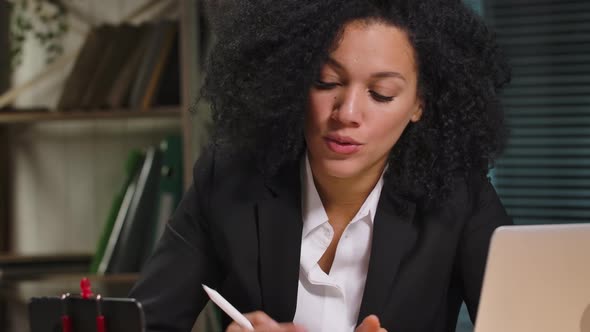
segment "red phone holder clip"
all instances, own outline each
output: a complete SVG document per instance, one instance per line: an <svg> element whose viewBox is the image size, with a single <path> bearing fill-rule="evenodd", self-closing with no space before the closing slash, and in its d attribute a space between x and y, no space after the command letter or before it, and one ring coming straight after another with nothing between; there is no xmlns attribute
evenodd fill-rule
<svg viewBox="0 0 590 332"><path fill-rule="evenodd" d="M88 299L93 296L93 293L92 293L90 280L87 278L82 278L80 282L81 296L84 299Z"/></svg>

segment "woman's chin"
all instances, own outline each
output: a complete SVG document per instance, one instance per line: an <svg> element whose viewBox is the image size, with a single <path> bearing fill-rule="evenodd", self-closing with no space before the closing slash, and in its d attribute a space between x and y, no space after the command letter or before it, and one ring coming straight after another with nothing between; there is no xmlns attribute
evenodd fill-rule
<svg viewBox="0 0 590 332"><path fill-rule="evenodd" d="M314 170L314 173L321 173L327 176L335 178L344 179L353 178L359 176L363 168L357 163L349 161L339 160L330 160L321 163L320 165L317 165L322 169L318 170Z"/></svg>

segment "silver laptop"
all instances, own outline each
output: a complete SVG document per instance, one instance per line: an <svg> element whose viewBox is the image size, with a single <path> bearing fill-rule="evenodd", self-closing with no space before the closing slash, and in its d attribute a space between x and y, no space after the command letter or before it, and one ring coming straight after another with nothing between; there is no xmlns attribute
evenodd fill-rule
<svg viewBox="0 0 590 332"><path fill-rule="evenodd" d="M474 332L590 332L590 224L568 224L566 225L504 226L496 230L491 241L477 319Z"/></svg>

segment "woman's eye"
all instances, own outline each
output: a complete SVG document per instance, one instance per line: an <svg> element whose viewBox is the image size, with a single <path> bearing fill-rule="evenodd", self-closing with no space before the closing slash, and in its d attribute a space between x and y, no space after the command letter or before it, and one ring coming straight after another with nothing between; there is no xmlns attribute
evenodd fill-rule
<svg viewBox="0 0 590 332"><path fill-rule="evenodd" d="M380 94L373 91L370 91L370 93L372 97L375 101L383 103L390 102L395 98L392 96L384 96Z"/></svg>
<svg viewBox="0 0 590 332"><path fill-rule="evenodd" d="M326 90L331 89L339 85L339 83L331 82L325 82L320 80L316 80L314 84L316 88Z"/></svg>

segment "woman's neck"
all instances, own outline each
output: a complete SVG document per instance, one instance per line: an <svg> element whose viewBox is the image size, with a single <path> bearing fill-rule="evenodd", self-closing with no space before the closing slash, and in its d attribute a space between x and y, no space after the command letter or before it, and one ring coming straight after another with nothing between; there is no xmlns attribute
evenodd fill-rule
<svg viewBox="0 0 590 332"><path fill-rule="evenodd" d="M351 178L339 178L323 174L312 170L315 185L321 200L331 223L337 223L339 224L344 223L348 224L358 211L379 180L383 171L383 166L373 169L358 176Z"/></svg>

